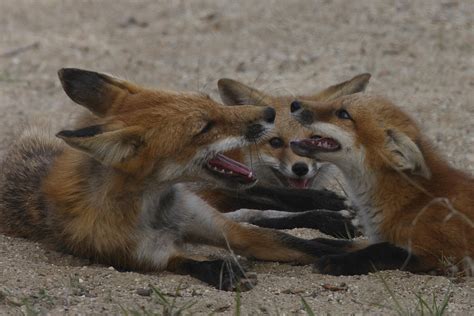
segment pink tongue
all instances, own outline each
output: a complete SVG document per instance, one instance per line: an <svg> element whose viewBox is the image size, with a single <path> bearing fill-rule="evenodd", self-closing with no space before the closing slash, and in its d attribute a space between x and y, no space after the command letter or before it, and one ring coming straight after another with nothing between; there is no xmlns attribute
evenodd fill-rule
<svg viewBox="0 0 474 316"><path fill-rule="evenodd" d="M236 175L240 176L239 178L249 183L254 182L256 179L251 169L245 165L230 158L222 154L218 154L207 163L210 167L214 167L228 171L232 171Z"/></svg>
<svg viewBox="0 0 474 316"><path fill-rule="evenodd" d="M291 185L291 186L302 189L308 188L307 187L310 179L293 179L289 178L288 181Z"/></svg>

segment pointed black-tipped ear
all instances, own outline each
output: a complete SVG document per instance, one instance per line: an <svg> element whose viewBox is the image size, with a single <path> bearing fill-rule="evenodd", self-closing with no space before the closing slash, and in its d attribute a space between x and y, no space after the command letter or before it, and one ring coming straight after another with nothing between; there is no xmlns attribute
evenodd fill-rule
<svg viewBox="0 0 474 316"><path fill-rule="evenodd" d="M223 78L218 81L218 88L220 96L225 105L256 105L265 106L269 104L269 96L258 90L250 87L244 84L237 81L231 79Z"/></svg>
<svg viewBox="0 0 474 316"><path fill-rule="evenodd" d="M371 77L370 73L364 73L356 76L351 79L335 85L329 87L318 93L314 95L309 97L305 97L305 99L317 101L330 101L335 99L341 96L348 95L360 92L365 91Z"/></svg>
<svg viewBox="0 0 474 316"><path fill-rule="evenodd" d="M105 165L115 165L133 157L137 152L143 143L140 131L135 127L129 127L111 131L106 131L104 125L96 125L74 130L66 130L59 132L56 136L64 140L70 146L88 154Z"/></svg>
<svg viewBox="0 0 474 316"><path fill-rule="evenodd" d="M75 102L85 107L95 114L102 117L106 115L109 110L116 104L120 102L128 94L138 92L138 87L130 83L112 77L104 74L90 71L72 68L63 68L58 71L58 75L64 90L69 97Z"/></svg>
<svg viewBox="0 0 474 316"><path fill-rule="evenodd" d="M421 151L417 144L413 141L404 133L393 130L389 130L386 132L387 136L386 145L389 152L389 159L396 170L407 171L415 175L421 176L427 179L431 178L431 172L428 167Z"/></svg>

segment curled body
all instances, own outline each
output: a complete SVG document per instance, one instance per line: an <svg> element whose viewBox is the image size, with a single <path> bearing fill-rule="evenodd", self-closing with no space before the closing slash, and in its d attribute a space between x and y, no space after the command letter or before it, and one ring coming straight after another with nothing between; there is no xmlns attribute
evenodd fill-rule
<svg viewBox="0 0 474 316"><path fill-rule="evenodd" d="M455 272L473 274L474 242L474 180L472 176L450 166L422 133L414 120L401 109L386 99L378 96L352 95L325 103L312 103L296 100L290 108L297 121L311 129L319 137L299 140L292 143L293 150L300 155L335 164L345 176L347 191L356 209L357 221L369 239L368 243L337 241L338 245L348 253L321 258L317 264L318 270L324 273L339 274L353 274L366 273L373 270L402 268L415 272L437 270L444 273ZM327 244L335 246L335 242L319 240Z"/></svg>

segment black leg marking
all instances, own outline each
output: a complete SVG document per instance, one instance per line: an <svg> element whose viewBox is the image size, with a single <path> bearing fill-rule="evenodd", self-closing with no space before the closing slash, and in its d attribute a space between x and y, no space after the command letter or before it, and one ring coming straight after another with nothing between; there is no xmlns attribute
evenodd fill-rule
<svg viewBox="0 0 474 316"><path fill-rule="evenodd" d="M346 199L329 190L320 190L302 189L284 188L255 186L245 191L246 194L252 196L260 196L267 199L272 202L276 208L272 209L291 210L299 211L320 209L333 210L338 210L347 209Z"/></svg>
<svg viewBox="0 0 474 316"><path fill-rule="evenodd" d="M331 239L323 238L316 238L312 241L318 242L322 244L336 248L347 250L351 250L350 249L354 243L352 240Z"/></svg>
<svg viewBox="0 0 474 316"><path fill-rule="evenodd" d="M351 218L334 211L318 210L308 211L292 214L287 217L265 218L264 215L259 218L251 219L249 223L262 227L277 229L310 228L317 229L328 235L341 238L354 238L357 234L357 229L351 224Z"/></svg>
<svg viewBox="0 0 474 316"><path fill-rule="evenodd" d="M227 260L219 259L220 260L202 261L197 261L190 259L188 259L182 263L179 268L179 272L183 274L188 274L195 278L196 278L221 290L230 291L238 290L241 291L247 291L253 288L256 283L257 283L255 274L245 272L241 266L235 261L231 259Z"/></svg>
<svg viewBox="0 0 474 316"><path fill-rule="evenodd" d="M353 252L335 255L324 256L317 261L315 265L315 272L334 275L358 275L381 270L404 269L408 270L418 262L417 258L405 250L387 242L383 242L369 246L363 249Z"/></svg>
<svg viewBox="0 0 474 316"><path fill-rule="evenodd" d="M296 212L319 209L332 210L330 211L348 209L346 199L331 191L325 190L300 189L271 187L255 186L251 188L243 191L222 190L219 192L233 200L233 205L237 205L232 209L227 210L231 211L244 208L251 209L269 209Z"/></svg>

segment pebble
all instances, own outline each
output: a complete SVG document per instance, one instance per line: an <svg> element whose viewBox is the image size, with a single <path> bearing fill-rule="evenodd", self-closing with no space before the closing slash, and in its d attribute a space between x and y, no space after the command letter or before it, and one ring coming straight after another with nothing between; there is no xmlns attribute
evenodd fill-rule
<svg viewBox="0 0 474 316"><path fill-rule="evenodd" d="M138 295L143 296L151 296L152 290L149 288L138 288L136 291Z"/></svg>

